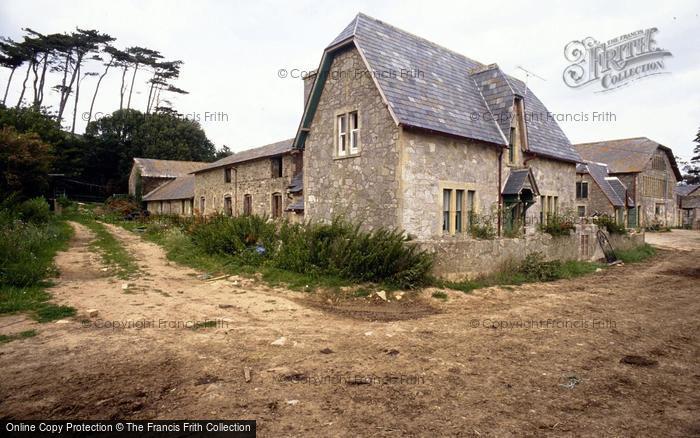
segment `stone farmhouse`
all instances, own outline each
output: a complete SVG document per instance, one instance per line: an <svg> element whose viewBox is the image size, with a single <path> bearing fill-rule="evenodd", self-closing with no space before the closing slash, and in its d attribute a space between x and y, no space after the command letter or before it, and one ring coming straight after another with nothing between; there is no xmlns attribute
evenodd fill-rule
<svg viewBox="0 0 700 438"><path fill-rule="evenodd" d="M304 153L304 213L309 220L329 220L338 214L371 227L397 227L420 239L448 236L468 239L471 219L481 216L491 221L498 232L511 227L533 226L555 213L574 208L576 167L580 157L541 101L521 81L506 74L495 64L486 65L360 13L325 49L317 73L306 78L306 106L293 146Z"/></svg>
<svg viewBox="0 0 700 438"><path fill-rule="evenodd" d="M678 186L677 189L678 200L680 211L679 225L685 228L694 229L700 229L700 184L694 185L686 185Z"/></svg>
<svg viewBox="0 0 700 438"><path fill-rule="evenodd" d="M627 188L618 177L609 176L607 165L603 163L585 162L577 165L577 177L575 186L576 192L577 217L592 217L606 215L615 218L616 223L632 228L637 226L635 222L635 207L633 199L629 196ZM627 213L632 210L632 214Z"/></svg>
<svg viewBox="0 0 700 438"><path fill-rule="evenodd" d="M186 175L193 171L205 166L209 163L201 162L183 161L142 158L134 158L131 172L129 178L128 186L129 194L138 198L175 179L180 176Z"/></svg>
<svg viewBox="0 0 700 438"><path fill-rule="evenodd" d="M671 149L645 137L612 140L574 145L584 160L607 164L609 176L618 178L627 189L633 205L627 207L628 227L645 227L657 224L665 226L675 226L679 224L678 204L675 189L681 175Z"/></svg>

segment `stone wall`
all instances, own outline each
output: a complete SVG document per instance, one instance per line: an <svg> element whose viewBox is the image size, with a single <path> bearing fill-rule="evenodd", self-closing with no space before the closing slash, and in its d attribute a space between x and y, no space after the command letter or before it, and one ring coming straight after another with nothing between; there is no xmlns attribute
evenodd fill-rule
<svg viewBox="0 0 700 438"><path fill-rule="evenodd" d="M598 227L591 224L577 226L576 232L568 236L553 237L549 234L537 233L519 238L501 238L489 240L469 239L462 239L446 236L440 239L419 240L415 242L423 249L435 254L434 275L451 280L471 279L496 272L503 269L505 265L519 263L531 252L541 252L547 260L599 260L605 257L596 238ZM614 250L629 249L644 243L644 233L625 235L608 236Z"/></svg>
<svg viewBox="0 0 700 438"><path fill-rule="evenodd" d="M328 221L335 216L342 216L354 222L361 222L368 228L398 226L398 180L397 171L399 150L397 143L399 131L357 50L353 47L335 56L321 94L305 145L304 193L305 199L305 216L311 220ZM343 157L338 157L336 145L336 116L358 110L359 124L359 153Z"/></svg>
<svg viewBox="0 0 700 438"><path fill-rule="evenodd" d="M399 227L418 239L439 238L443 235L442 227L443 189L473 190L475 194L475 214L489 216L497 212L500 189L498 179L498 169L500 148L490 144L404 129L401 133L401 149L400 220ZM465 232L452 238L469 238Z"/></svg>
<svg viewBox="0 0 700 438"><path fill-rule="evenodd" d="M561 214L571 211L575 215L576 200L575 195L576 168L575 163L564 162L538 157L528 161L527 165L531 168L541 196L558 196L558 212ZM540 212L542 211L541 200L538 198L536 203L527 210L527 223L532 224L539 223Z"/></svg>
<svg viewBox="0 0 700 438"><path fill-rule="evenodd" d="M195 212L207 215L224 212L224 198L230 196L232 199L233 215L243 214L243 200L245 195L250 195L252 202L252 214L272 216L272 195L279 192L282 196L282 204L283 216L287 206L293 202L291 197L287 193L287 189L294 174L301 170L302 164L299 154L284 154L282 168L283 177L272 177L272 162L270 157L236 164L232 166L231 183L225 182L224 167L218 168L195 174ZM205 200L205 210L201 211L201 202L202 196Z"/></svg>

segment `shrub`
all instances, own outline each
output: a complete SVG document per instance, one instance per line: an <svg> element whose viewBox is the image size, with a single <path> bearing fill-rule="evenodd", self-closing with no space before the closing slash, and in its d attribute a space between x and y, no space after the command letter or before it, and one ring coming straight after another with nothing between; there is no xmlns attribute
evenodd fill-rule
<svg viewBox="0 0 700 438"><path fill-rule="evenodd" d="M265 217L255 216L243 216L229 217L221 215L210 217L206 222L196 223L191 227L191 232L194 243L208 254L225 254L238 257L246 264L256 265L274 254L277 242L276 225Z"/></svg>
<svg viewBox="0 0 700 438"><path fill-rule="evenodd" d="M562 264L560 260L546 261L544 255L540 252L533 252L527 255L519 267L518 271L526 276L529 281L552 281L561 278L561 272Z"/></svg>
<svg viewBox="0 0 700 438"><path fill-rule="evenodd" d="M46 223L49 221L50 215L50 209L46 200L42 197L37 197L25 201L21 203L16 207L20 217L23 221L37 224Z"/></svg>
<svg viewBox="0 0 700 438"><path fill-rule="evenodd" d="M131 214L139 212L141 209L139 202L131 195L126 196L124 195L111 195L105 202L105 207L108 212L124 217Z"/></svg>
<svg viewBox="0 0 700 438"><path fill-rule="evenodd" d="M574 221L573 218L567 215L562 215L552 214L547 216L547 220L545 224L540 224L540 230L553 236L569 236L571 231L575 229Z"/></svg>
<svg viewBox="0 0 700 438"><path fill-rule="evenodd" d="M599 228L604 229L610 234L626 234L627 231L624 225L618 224L616 220L612 217L608 215L603 215L596 217L593 221Z"/></svg>
<svg viewBox="0 0 700 438"><path fill-rule="evenodd" d="M470 219L470 226L469 230L471 235L476 238L481 239L492 239L496 237L496 232L493 226L491 218L487 216L483 216L475 214L471 214Z"/></svg>
<svg viewBox="0 0 700 438"><path fill-rule="evenodd" d="M370 231L361 230L359 225L353 225L336 217L330 224L310 223L303 225L283 224L280 230L280 247L275 259L275 265L280 268L302 273L318 273L360 281L385 282L400 288L413 288L425 283L432 265L432 256L410 243L403 232L381 228Z"/></svg>

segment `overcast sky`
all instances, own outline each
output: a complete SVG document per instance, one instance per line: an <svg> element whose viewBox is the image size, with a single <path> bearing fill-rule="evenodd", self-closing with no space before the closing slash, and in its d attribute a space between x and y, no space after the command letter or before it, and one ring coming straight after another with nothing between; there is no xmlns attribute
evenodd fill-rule
<svg viewBox="0 0 700 438"><path fill-rule="evenodd" d="M294 136L301 116L303 87L301 80L277 77L279 69L316 69L324 48L360 11L484 63L498 63L506 72L525 80L525 73L516 68L520 65L545 79L529 78L528 85L553 113L572 113L612 112L616 121L560 122L572 143L617 138L646 136L672 148L680 157L689 159L700 123L700 1L632 1L613 4L609 1L561 2L512 2L380 1L326 2L299 0L290 3L267 1L69 1L3 0L0 4L0 35L21 38L23 26L45 33L68 32L76 27L101 30L117 38L115 45L122 48L137 45L159 50L167 58L185 61L177 86L191 92L174 100L174 107L181 113L198 117L209 138L219 147L226 145L237 151ZM592 88L571 89L562 82L563 69L569 64L564 57L564 47L569 41L592 37L601 42L651 26L658 28L657 45L674 55L665 59L667 74L650 77L609 93L595 93ZM103 83L95 110L110 113L119 105L119 76L115 70ZM131 107L144 110L147 96L145 75L138 78ZM81 93L91 94L96 80L90 76L84 80ZM204 121L205 113L224 113L228 120ZM78 108L78 120L90 105L87 97ZM0 81L3 91L9 72L2 68ZM7 103L14 104L19 93L14 86ZM23 78L23 71L15 74L16 87ZM58 94L52 93L46 98L55 103ZM77 131L82 132L85 124L80 122Z"/></svg>

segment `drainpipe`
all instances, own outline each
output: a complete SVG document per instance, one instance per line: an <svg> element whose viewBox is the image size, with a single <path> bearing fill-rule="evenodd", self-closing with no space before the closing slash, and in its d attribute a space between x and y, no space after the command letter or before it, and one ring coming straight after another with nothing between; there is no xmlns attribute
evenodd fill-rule
<svg viewBox="0 0 700 438"><path fill-rule="evenodd" d="M499 154L498 165L498 182L497 193L498 205L497 222L498 220L497 227L497 231L498 237L501 237L501 226L502 204L502 196L501 192L502 176L502 162L503 150L502 148Z"/></svg>

